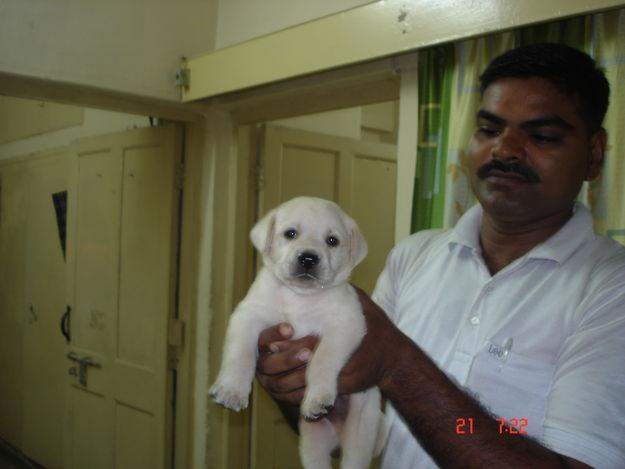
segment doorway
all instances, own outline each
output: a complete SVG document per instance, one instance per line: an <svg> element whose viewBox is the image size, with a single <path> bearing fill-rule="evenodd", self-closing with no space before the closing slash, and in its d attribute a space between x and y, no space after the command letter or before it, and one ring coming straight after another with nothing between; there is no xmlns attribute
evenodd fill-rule
<svg viewBox="0 0 625 469"><path fill-rule="evenodd" d="M140 467L133 458L141 453L149 467L171 467L173 458L173 435L175 347L168 341L170 328L175 326L179 219L179 166L182 156L182 131L177 124L164 125L151 118L13 98L2 98L0 112L18 124L0 138L0 272L3 280L0 293L0 362L5 373L0 381L0 436L35 461L47 467Z"/></svg>

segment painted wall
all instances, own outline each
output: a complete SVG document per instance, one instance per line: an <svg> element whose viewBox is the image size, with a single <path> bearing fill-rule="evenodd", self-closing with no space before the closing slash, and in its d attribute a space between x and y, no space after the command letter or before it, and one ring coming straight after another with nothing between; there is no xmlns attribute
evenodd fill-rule
<svg viewBox="0 0 625 469"><path fill-rule="evenodd" d="M18 157L67 146L76 139L122 131L134 128L145 127L150 125L148 117L96 110L87 108L83 109L72 106L75 110L82 111L82 122L78 125L68 125L62 128L5 143L0 145L0 160L9 158ZM39 103L43 106L31 106L32 101L26 100L13 100L12 106L4 108L0 100L0 122L11 119L7 113L15 113L15 109L18 103L23 102L23 111L31 113L31 118L23 120L22 126L26 126L29 121L35 123L39 120L37 114L47 113L45 103ZM54 108L52 114L48 112L47 118L54 125ZM65 112L62 108L55 111L60 114L59 120ZM23 128L22 133L28 135L29 129ZM64 106L66 110L69 106Z"/></svg>
<svg viewBox="0 0 625 469"><path fill-rule="evenodd" d="M179 101L179 91L175 86L175 72L182 56L191 57L318 18L370 3L372 0L263 0L182 0L175 2L164 0L138 0L103 2L86 2L79 0L56 0L52 2L36 0L0 0L0 72L88 86L175 101Z"/></svg>
<svg viewBox="0 0 625 469"><path fill-rule="evenodd" d="M273 121L270 124L299 129L314 132L356 139L360 139L361 135L361 109L358 107L334 111L307 115Z"/></svg>
<svg viewBox="0 0 625 469"><path fill-rule="evenodd" d="M219 0L216 40L216 48L222 48L309 21L370 3L372 0L263 0Z"/></svg>
<svg viewBox="0 0 625 469"><path fill-rule="evenodd" d="M396 144L398 125L398 101L342 109L323 113L318 113L271 121L269 124L298 129L318 133L366 141L375 141Z"/></svg>
<svg viewBox="0 0 625 469"><path fill-rule="evenodd" d="M102 1L62 0L48 1L34 0L0 0L0 73L4 72L84 85L177 101L180 94L173 81L182 56L195 55L211 51L214 46L218 0L149 0Z"/></svg>

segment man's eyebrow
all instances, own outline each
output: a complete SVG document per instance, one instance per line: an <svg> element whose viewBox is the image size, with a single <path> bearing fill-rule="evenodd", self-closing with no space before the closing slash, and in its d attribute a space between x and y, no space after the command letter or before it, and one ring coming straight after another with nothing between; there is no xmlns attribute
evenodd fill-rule
<svg viewBox="0 0 625 469"><path fill-rule="evenodd" d="M480 109L476 114L476 120L482 118L480 119L485 119L492 122L496 124L501 124L506 123L504 119L490 112L483 109Z"/></svg>
<svg viewBox="0 0 625 469"><path fill-rule="evenodd" d="M520 128L529 129L541 127L558 127L567 130L574 130L574 126L565 120L558 116L545 116L531 119L522 123ZM476 115L476 119L484 119L499 125L505 124L506 120L490 112L480 108Z"/></svg>
<svg viewBox="0 0 625 469"><path fill-rule="evenodd" d="M523 123L520 127L527 129L527 128L548 127L559 127L565 130L574 130L574 126L558 116L548 116L546 117L542 117L529 120Z"/></svg>

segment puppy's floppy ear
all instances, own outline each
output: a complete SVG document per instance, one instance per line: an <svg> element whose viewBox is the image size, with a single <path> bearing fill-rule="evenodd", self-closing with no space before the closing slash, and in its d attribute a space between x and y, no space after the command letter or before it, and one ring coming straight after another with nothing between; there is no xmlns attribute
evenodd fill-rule
<svg viewBox="0 0 625 469"><path fill-rule="evenodd" d="M346 225L350 235L349 242L349 261L353 268L360 263L366 256L368 252L368 245L360 229L355 221L350 216L345 216L347 221Z"/></svg>
<svg viewBox="0 0 625 469"><path fill-rule="evenodd" d="M276 216L276 211L274 209L269 212L260 220L256 224L250 232L250 238L255 248L263 254L267 254L270 252L273 241Z"/></svg>

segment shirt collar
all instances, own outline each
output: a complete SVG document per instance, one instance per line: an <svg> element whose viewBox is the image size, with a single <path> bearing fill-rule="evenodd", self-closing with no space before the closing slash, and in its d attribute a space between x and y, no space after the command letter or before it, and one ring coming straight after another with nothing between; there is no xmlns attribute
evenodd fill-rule
<svg viewBox="0 0 625 469"><path fill-rule="evenodd" d="M481 205L476 204L467 211L457 222L453 230L452 230L449 242L449 246L455 245L459 245L467 247L477 252L481 252L481 249L479 239L479 235L483 212Z"/></svg>
<svg viewBox="0 0 625 469"><path fill-rule="evenodd" d="M527 253L524 257L535 259L545 259L552 260L560 264L564 263L582 244L595 238L593 227L592 217L587 208L579 203L575 203L573 215L559 231ZM461 217L452 231L449 240L449 246L458 245L465 246L477 253L481 253L479 234L483 213L482 207L478 204L472 207Z"/></svg>

